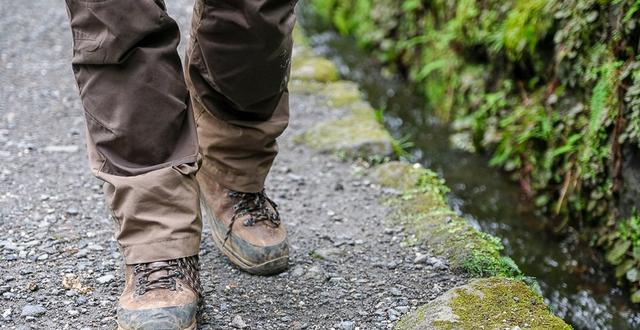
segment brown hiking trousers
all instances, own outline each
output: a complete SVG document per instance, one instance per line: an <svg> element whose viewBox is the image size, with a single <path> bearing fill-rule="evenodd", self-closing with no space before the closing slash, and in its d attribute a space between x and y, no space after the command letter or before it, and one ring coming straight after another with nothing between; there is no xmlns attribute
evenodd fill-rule
<svg viewBox="0 0 640 330"><path fill-rule="evenodd" d="M195 176L201 162L198 139L203 160L201 170L229 189L246 192L260 192L277 151L276 140L288 124L288 97L287 84L290 66L295 0L196 0L184 73L177 51L180 35L176 22L168 16L163 0L66 0L74 43L72 65L85 112L90 165L94 174L105 182L105 194L118 226L116 236L127 264L131 264L183 257L198 254L202 227L198 195L199 191ZM202 110L194 116L207 116L197 127L192 109L194 102Z"/></svg>

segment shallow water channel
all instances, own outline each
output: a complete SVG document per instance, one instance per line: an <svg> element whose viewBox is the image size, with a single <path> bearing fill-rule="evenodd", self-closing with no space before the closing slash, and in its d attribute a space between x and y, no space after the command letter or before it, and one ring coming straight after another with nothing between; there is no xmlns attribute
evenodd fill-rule
<svg viewBox="0 0 640 330"><path fill-rule="evenodd" d="M319 22L303 5L300 15L300 22L307 32L313 47L319 54L329 58L337 64L343 78L357 82L374 108L385 109L385 124L397 138L407 136L415 145L410 151L414 162L419 162L443 175L452 191L450 198L451 205L478 228L501 238L506 248L505 253L514 259L524 273L537 278L543 295L554 311L577 329L640 329L640 306L633 305L627 297L629 293L617 288L615 279L598 251L575 239L575 235L558 236L545 229L550 220L534 212L533 206L522 198L518 185L511 181L505 173L496 168L488 167L488 157L452 149L449 143L450 129L431 114L428 104L400 79L382 76L380 65L368 54L357 47L354 40L338 35Z"/></svg>

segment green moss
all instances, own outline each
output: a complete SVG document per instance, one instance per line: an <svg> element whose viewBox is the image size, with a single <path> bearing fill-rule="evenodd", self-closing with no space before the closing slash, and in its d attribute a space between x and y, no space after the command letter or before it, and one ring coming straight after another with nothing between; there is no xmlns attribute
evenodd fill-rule
<svg viewBox="0 0 640 330"><path fill-rule="evenodd" d="M304 32L304 31L300 25L295 25L292 36L293 34L294 45L298 47L308 47L309 43L305 33Z"/></svg>
<svg viewBox="0 0 640 330"><path fill-rule="evenodd" d="M531 329L572 329L564 321L550 313L542 298L521 281L503 278L476 279L466 285L452 289L440 297L421 307L417 311L402 318L394 328L399 330L420 329L510 329L516 327Z"/></svg>
<svg viewBox="0 0 640 330"><path fill-rule="evenodd" d="M517 277L522 275L519 269L511 259L501 256L502 245L499 239L478 231L447 206L445 195L448 191L443 179L433 172L418 165L412 165L401 162L391 162L375 167L372 175L376 181L384 187L400 190L401 196L388 201L395 207L394 219L401 222L413 232L417 238L424 242L428 242L430 248L437 254L446 256L453 268L466 272L474 276L490 276L499 275Z"/></svg>
<svg viewBox="0 0 640 330"><path fill-rule="evenodd" d="M362 102L363 97L358 87L355 83L348 81L338 81L333 83L326 85L322 92L326 96L328 101L328 105L332 107L342 107L354 103L358 102Z"/></svg>
<svg viewBox="0 0 640 330"><path fill-rule="evenodd" d="M299 56L293 56L291 74L292 79L317 81L322 82L330 82L338 80L338 73L336 68L332 62L324 58L312 56L305 56L303 54Z"/></svg>
<svg viewBox="0 0 640 330"><path fill-rule="evenodd" d="M502 29L503 37L502 41L509 56L514 59L520 59L523 53L534 54L539 40L543 38L548 32L553 23L553 18L550 12L550 5L553 1L545 0L531 0L527 1L516 1L513 8L508 14L504 22Z"/></svg>
<svg viewBox="0 0 640 330"><path fill-rule="evenodd" d="M300 80L294 79L289 82L288 87L290 93L309 94L320 94L325 87L325 83L316 81L306 80Z"/></svg>
<svg viewBox="0 0 640 330"><path fill-rule="evenodd" d="M373 112L370 108L355 108L346 117L336 120L319 124L303 134L294 137L294 141L305 144L313 148L326 152L332 152L341 156L345 159L369 159L380 157L390 156L393 154L392 145L392 139L390 135L382 125L376 121Z"/></svg>

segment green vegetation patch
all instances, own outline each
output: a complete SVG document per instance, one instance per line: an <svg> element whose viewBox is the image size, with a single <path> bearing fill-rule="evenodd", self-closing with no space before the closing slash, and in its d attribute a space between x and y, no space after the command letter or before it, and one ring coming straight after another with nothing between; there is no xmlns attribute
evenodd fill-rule
<svg viewBox="0 0 640 330"><path fill-rule="evenodd" d="M448 191L443 179L433 172L417 164L413 165L401 162L388 162L375 168L372 176L384 187L396 189L400 192L399 197L394 197L389 201L395 208L394 219L401 222L416 235L419 240L428 244L434 253L447 257L452 268L468 273L474 276L496 276L523 277L516 264L510 258L500 255L504 248L499 239L475 229L459 216L447 205L445 195Z"/></svg>
<svg viewBox="0 0 640 330"><path fill-rule="evenodd" d="M505 278L494 277L472 280L469 284L451 289L440 297L421 307L415 312L404 317L398 322L395 328L399 330L422 329L510 329L517 327L524 329L572 329L563 320L550 313L542 298L521 281Z"/></svg>
<svg viewBox="0 0 640 330"><path fill-rule="evenodd" d="M624 269L635 269L639 262L628 243L619 242L619 224L628 222L627 216L633 209L619 210L619 199L624 193L623 164L640 151L640 52L638 48L640 32L640 0L634 0L450 0L421 1L417 0L312 0L311 4L317 13L341 33L349 35L390 70L402 75L429 103L429 107L440 119L465 123L452 138L452 144L461 149L491 154L491 165L507 170L540 210L555 219L554 229L560 231L569 223L581 228L582 237L599 243L623 280L630 283L634 301L640 302L640 278L633 272L628 277Z"/></svg>
<svg viewBox="0 0 640 330"><path fill-rule="evenodd" d="M337 82L326 85L321 92L328 100L328 105L332 107L344 107L344 106L359 102L363 102L363 97L358 87L355 83L348 81L337 81ZM370 105L366 104L364 106L370 108Z"/></svg>
<svg viewBox="0 0 640 330"><path fill-rule="evenodd" d="M291 76L293 79L326 82L336 81L338 78L337 70L332 62L324 58L318 57L311 57L299 56L293 58L292 63Z"/></svg>

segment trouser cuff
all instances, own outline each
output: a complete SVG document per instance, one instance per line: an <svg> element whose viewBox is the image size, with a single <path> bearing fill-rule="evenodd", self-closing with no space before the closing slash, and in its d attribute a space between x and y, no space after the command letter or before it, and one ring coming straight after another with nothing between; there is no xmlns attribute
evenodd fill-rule
<svg viewBox="0 0 640 330"><path fill-rule="evenodd" d="M133 244L126 246L121 245L125 261L127 265L175 259L197 255L199 252L201 236L191 236L184 238L163 240L140 244Z"/></svg>
<svg viewBox="0 0 640 330"><path fill-rule="evenodd" d="M259 192L263 190L266 176L267 176L269 167L263 172L256 171L253 173L241 173L236 170L226 168L212 159L208 159L209 164L203 165L199 171L199 175L206 175L219 184L226 188L234 191L251 193L252 192Z"/></svg>

